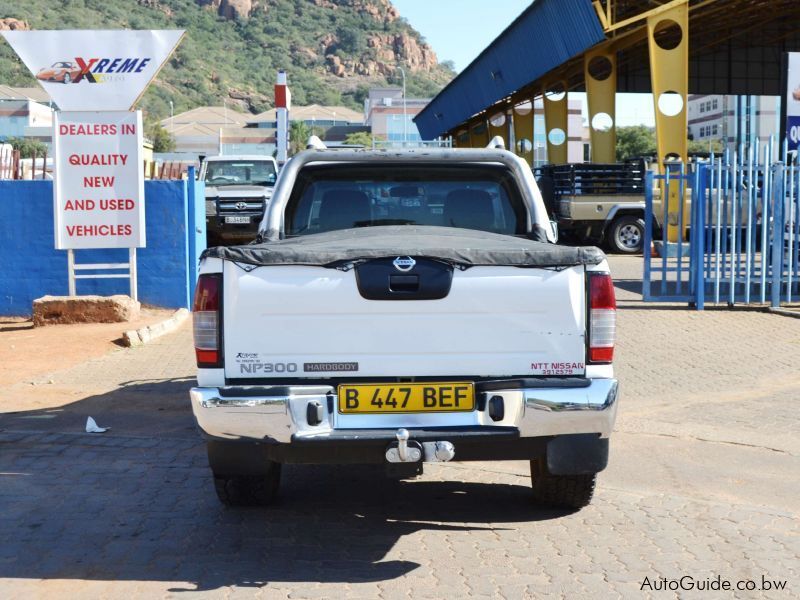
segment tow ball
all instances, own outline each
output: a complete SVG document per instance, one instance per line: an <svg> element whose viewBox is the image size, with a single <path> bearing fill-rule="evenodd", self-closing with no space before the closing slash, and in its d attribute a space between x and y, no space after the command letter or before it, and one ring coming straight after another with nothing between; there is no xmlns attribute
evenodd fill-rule
<svg viewBox="0 0 800 600"><path fill-rule="evenodd" d="M390 445L385 454L387 462L394 463L443 462L451 461L455 455L455 447L450 441L434 441L421 443L413 440L409 440L410 435L407 429L401 428L396 431L397 442Z"/></svg>

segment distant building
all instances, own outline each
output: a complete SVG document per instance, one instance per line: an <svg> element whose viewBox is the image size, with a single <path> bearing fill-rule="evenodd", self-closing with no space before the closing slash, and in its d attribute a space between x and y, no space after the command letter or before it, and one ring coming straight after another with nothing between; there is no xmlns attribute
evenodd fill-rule
<svg viewBox="0 0 800 600"><path fill-rule="evenodd" d="M371 132L375 138L399 143L404 141L413 142L418 142L422 140L413 118L426 107L430 99L403 98L402 88L388 87L370 89L368 97L365 101L364 110L364 123L371 128Z"/></svg>
<svg viewBox="0 0 800 600"><path fill-rule="evenodd" d="M365 122L362 114L347 107L341 106L325 106L313 104L308 106L293 106L290 110L290 121L302 121L311 126L327 128L337 126L345 126L349 125L360 126ZM247 122L248 126L253 127L274 129L277 125L276 109L274 108L249 118Z"/></svg>
<svg viewBox="0 0 800 600"><path fill-rule="evenodd" d="M344 141L346 137L352 133L370 130L364 124L364 115L345 106L326 106L314 104L307 106L293 106L288 113L290 122L302 121L310 128L321 131L322 137L328 145L335 145ZM247 123L247 128L269 129L273 131L277 128L276 109L271 109L251 118Z"/></svg>
<svg viewBox="0 0 800 600"><path fill-rule="evenodd" d="M196 108L162 120L161 124L175 139L176 150L169 154L169 158L182 158L223 154L251 154L272 155L275 149L274 127L271 131L259 130L246 127L247 121L253 116L225 107L205 106Z"/></svg>
<svg viewBox="0 0 800 600"><path fill-rule="evenodd" d="M767 144L772 135L776 141L779 135L780 100L778 97L762 96L742 96L740 103L743 114L742 120L737 118L737 96L715 95L690 95L687 102L689 138L701 142L721 141L724 148L734 149L738 143L758 138L761 144ZM742 131L737 131L740 120Z"/></svg>
<svg viewBox="0 0 800 600"><path fill-rule="evenodd" d="M48 95L42 88L20 88L0 85L0 141L13 137L34 139L50 145L52 136L52 130L53 114Z"/></svg>
<svg viewBox="0 0 800 600"><path fill-rule="evenodd" d="M161 125L174 136L177 149L166 158L175 159L188 155L251 154L272 156L276 148L275 134L277 125L276 109L272 109L256 115L247 114L224 107L204 106L161 120ZM326 142L341 143L349 133L369 130L363 124L363 114L343 106L329 106L311 105L306 107L294 106L289 113L290 121L302 121L310 127L323 129L322 135Z"/></svg>

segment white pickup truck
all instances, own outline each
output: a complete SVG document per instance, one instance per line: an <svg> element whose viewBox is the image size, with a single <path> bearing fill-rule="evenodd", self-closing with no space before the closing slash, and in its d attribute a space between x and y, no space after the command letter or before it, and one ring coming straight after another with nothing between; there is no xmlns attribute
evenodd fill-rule
<svg viewBox="0 0 800 600"><path fill-rule="evenodd" d="M534 501L575 509L590 503L597 473L607 467L609 439L616 415L618 387L612 368L616 313L614 290L604 254L594 247L557 247L532 171L521 159L502 149L387 151L308 150L296 156L283 168L256 244L208 249L203 255L194 303L194 331L199 383L190 393L194 416L206 442L218 496L226 505L269 504L277 491L282 463L382 463L400 477L419 473L425 461L530 460Z"/></svg>

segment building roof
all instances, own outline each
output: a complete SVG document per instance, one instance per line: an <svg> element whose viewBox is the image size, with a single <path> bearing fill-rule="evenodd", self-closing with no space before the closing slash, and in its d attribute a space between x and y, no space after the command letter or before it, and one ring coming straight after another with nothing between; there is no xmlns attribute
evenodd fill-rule
<svg viewBox="0 0 800 600"><path fill-rule="evenodd" d="M4 85L0 85L0 99L7 100L11 99L18 100L31 100L42 103L49 103L50 97L46 91L40 87L16 87Z"/></svg>
<svg viewBox="0 0 800 600"><path fill-rule="evenodd" d="M165 127L175 138L198 137L211 137L218 138L221 132L222 136L234 135L240 137L249 137L256 138L269 137L270 131L266 129L248 128L241 125L233 125L225 126L221 124L191 123L185 123L181 124L175 124L171 129L168 123Z"/></svg>
<svg viewBox="0 0 800 600"><path fill-rule="evenodd" d="M185 136L219 136L219 130L223 128L221 125L200 123L177 123L170 125L168 121L163 125L174 137Z"/></svg>
<svg viewBox="0 0 800 600"><path fill-rule="evenodd" d="M162 127L169 128L171 124L177 131L177 126L183 124L200 124L221 126L232 125L244 125L250 115L241 112L229 107L219 106L201 106L182 113L176 114L172 118L168 117L161 121Z"/></svg>
<svg viewBox="0 0 800 600"><path fill-rule="evenodd" d="M290 120L295 121L310 121L314 120L329 121L336 120L351 123L363 123L364 117L362 113L343 106L324 106L316 104L306 106L295 106L290 109ZM273 122L277 120L276 109L271 109L253 117L246 122L250 123Z"/></svg>

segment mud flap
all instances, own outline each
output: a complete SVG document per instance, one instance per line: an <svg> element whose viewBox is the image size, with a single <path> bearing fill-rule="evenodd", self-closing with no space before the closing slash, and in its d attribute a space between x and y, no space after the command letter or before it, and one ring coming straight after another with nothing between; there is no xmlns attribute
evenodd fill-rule
<svg viewBox="0 0 800 600"><path fill-rule="evenodd" d="M558 436L549 441L547 445L547 464L548 472L553 475L575 475L596 473L605 469L608 463L609 443L608 438L601 438L596 434L576 434Z"/></svg>

